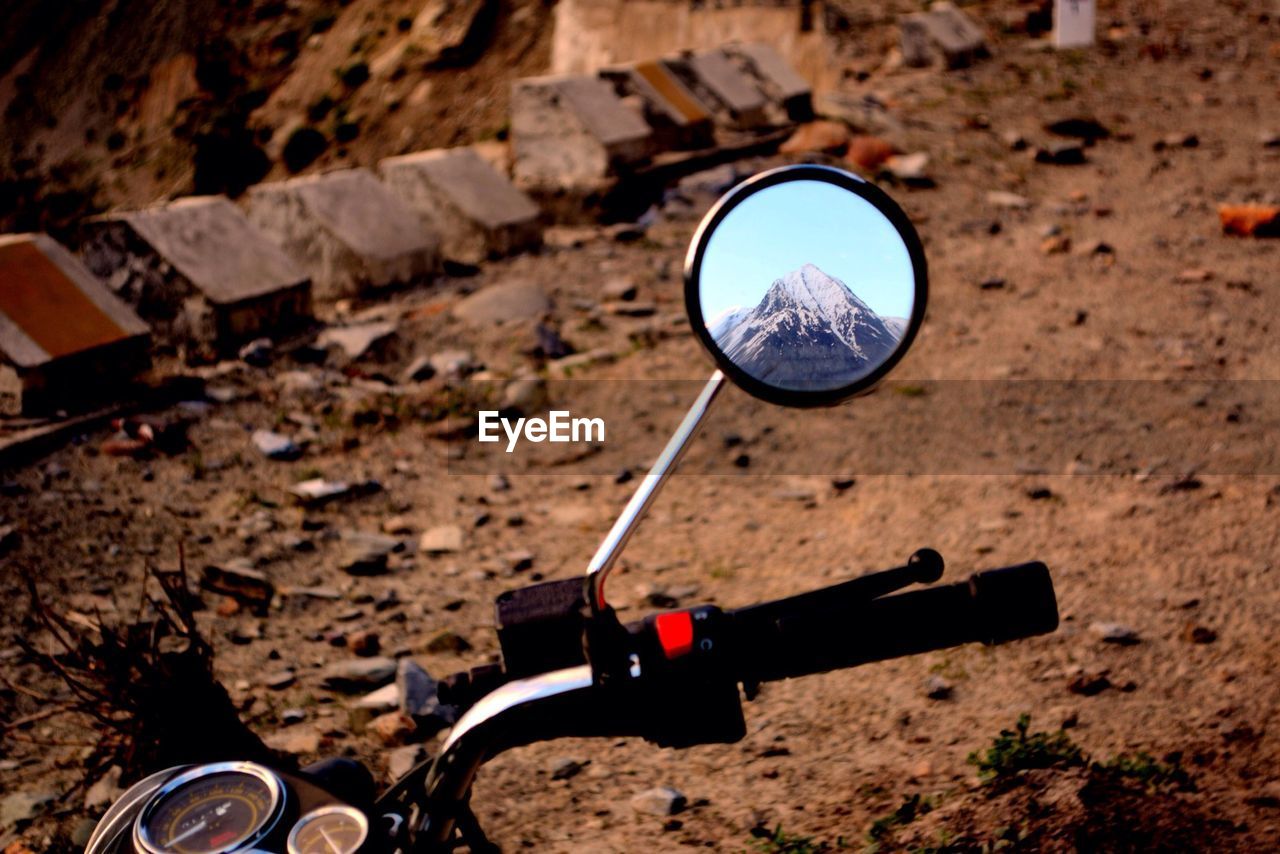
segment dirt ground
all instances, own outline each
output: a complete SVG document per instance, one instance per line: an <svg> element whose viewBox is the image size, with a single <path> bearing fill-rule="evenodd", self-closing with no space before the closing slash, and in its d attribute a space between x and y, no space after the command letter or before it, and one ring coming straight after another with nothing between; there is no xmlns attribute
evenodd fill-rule
<svg viewBox="0 0 1280 854"><path fill-rule="evenodd" d="M950 581L976 570L1040 558L1052 569L1063 621L1055 634L996 648L967 647L767 686L747 708L748 736L739 744L670 752L636 741L564 741L515 750L485 766L473 799L482 823L507 850L577 851L811 849L752 837L758 827L854 848L1098 850L1273 850L1280 842L1280 659L1274 634L1280 597L1280 468L1199 470L1140 446L1122 467L1055 448L997 473L869 473L847 462L858 447L912 445L884 412L914 402L892 388L938 380L1196 380L1226 392L1195 437L1228 447L1269 412L1230 410L1230 381L1272 381L1279 366L1280 242L1221 236L1216 203L1280 200L1280 151L1260 139L1280 129L1280 10L1270 3L1102 3L1107 41L1096 50L1055 54L1013 34L995 40L994 57L964 72L889 70L850 87L879 95L905 127L895 143L930 154L934 189L890 188L922 233L931 269L930 313L915 347L883 391L838 410L768 415L734 388L713 412L694 451L630 546L611 592L629 618L644 614L655 594L730 607L801 591L900 563L921 545L943 552ZM487 265L476 275L353 308L399 319L396 349L359 378L281 360L267 369L228 364L208 381L235 393L193 425L189 452L139 461L99 454L100 432L7 475L0 516L20 534L0 581L11 615L0 629L5 677L59 698L60 688L13 644L31 626L17 570L35 567L45 596L66 611L127 614L145 565L173 567L180 542L192 568L246 557L282 588L321 585L342 591L337 601L289 594L268 617L203 611L220 675L258 733L314 755L357 754L384 774L386 745L349 727L346 698L320 689L320 669L352 654L327 642L330 633L376 629L385 652L408 651L436 677L493 659L492 597L539 574L547 579L580 573L634 485L675 424L711 365L682 321L682 255L711 194L689 191L689 203L672 202L640 241L616 241L606 228L583 233L583 243ZM551 294L558 332L581 352L606 347L616 359L584 367L554 393L575 414L633 418L641 431L585 461L527 468L502 461L462 466L467 440L442 440L443 424L418 415L444 394L439 385L387 386L368 376L395 376L414 354L465 347L497 378L539 367L532 321L476 330L448 314L464 292L522 280ZM966 759L1027 713L1034 729L1060 729L1097 761L1143 752L1186 769L1191 785L1130 787L1122 797L1098 799L1079 769L1030 776L1012 790L982 784ZM93 731L63 716L4 733L4 791L61 792L77 781ZM464 549L452 555L395 554L387 575L353 579L339 569L343 531L378 532L391 516L403 517L409 543L438 524L463 528ZM1046 144L1045 122L1090 115L1112 131L1076 166L1041 165L1003 140L1009 131ZM311 511L292 506L284 490L315 475L381 482L381 492ZM87 815L78 793L24 832L32 848L50 847ZM629 276L655 314L634 319L599 310L602 281ZM310 438L303 459L288 464L262 458L248 437L258 427ZM685 793L690 807L667 819L635 812L630 797L663 784ZM1185 417L1187 404L1144 382L1155 427ZM470 651L430 653L427 643L445 628L469 640ZM5 718L29 715L41 705L12 691L0 693ZM927 800L928 815L876 826L914 795ZM992 189L1025 195L1029 210L998 209L986 200ZM279 377L301 369L320 379L320 391L296 391ZM297 682L276 692L261 677L289 663ZM1131 628L1135 644L1102 641L1097 623ZM587 764L569 779L551 779L564 758ZM511 553L532 552L533 570L511 573ZM928 697L931 676L952 686L948 699ZM394 588L400 603L379 611L373 602ZM1068 251L1044 251L1055 234L1070 238ZM305 720L285 728L279 718L299 707ZM1159 143L1194 134L1195 147ZM1248 440L1265 452L1267 432Z"/></svg>

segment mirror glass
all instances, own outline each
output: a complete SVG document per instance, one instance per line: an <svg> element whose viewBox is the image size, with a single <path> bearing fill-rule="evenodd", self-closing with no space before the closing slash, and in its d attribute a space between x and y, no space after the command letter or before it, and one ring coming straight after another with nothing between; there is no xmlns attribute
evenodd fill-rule
<svg viewBox="0 0 1280 854"><path fill-rule="evenodd" d="M687 300L696 332L730 376L757 396L794 405L828 402L850 395L878 380L906 349L924 312L925 278L918 237L899 208L881 191L851 175L825 167L795 166L764 174L735 189L709 214L690 254Z"/></svg>

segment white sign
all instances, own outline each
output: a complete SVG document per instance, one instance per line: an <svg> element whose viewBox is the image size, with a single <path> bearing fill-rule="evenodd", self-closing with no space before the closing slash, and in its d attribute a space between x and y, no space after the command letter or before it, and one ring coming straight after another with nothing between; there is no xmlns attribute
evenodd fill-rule
<svg viewBox="0 0 1280 854"><path fill-rule="evenodd" d="M1056 48L1066 48L1085 47L1093 45L1095 38L1095 0L1055 0L1054 15L1053 42Z"/></svg>

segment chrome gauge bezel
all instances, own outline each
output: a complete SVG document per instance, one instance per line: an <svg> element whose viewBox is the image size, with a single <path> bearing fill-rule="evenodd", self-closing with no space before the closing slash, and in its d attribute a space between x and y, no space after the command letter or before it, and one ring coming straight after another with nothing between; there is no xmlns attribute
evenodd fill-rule
<svg viewBox="0 0 1280 854"><path fill-rule="evenodd" d="M300 817L294 825L288 837L287 844L288 854L301 854L297 841L299 835L309 824L318 819L333 815L342 815L355 820L362 830L362 836L353 851L358 850L369 837L369 822L364 813L352 807L338 804L332 804L317 808Z"/></svg>
<svg viewBox="0 0 1280 854"><path fill-rule="evenodd" d="M146 854L167 854L167 849L152 839L148 823L161 804L173 795L193 782L215 775L232 773L249 775L264 783L270 794L270 802L266 818L250 836L238 841L232 846L218 849L218 854L245 849L254 845L272 831L280 819L285 803L285 788L279 777L269 769L256 763L241 761L230 761L197 766L174 777L158 789L134 821L133 836L135 847Z"/></svg>

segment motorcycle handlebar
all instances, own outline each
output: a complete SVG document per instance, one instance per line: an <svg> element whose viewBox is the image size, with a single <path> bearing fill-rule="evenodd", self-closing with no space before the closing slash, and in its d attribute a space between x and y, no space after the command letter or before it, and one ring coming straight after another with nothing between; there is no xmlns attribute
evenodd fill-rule
<svg viewBox="0 0 1280 854"><path fill-rule="evenodd" d="M976 642L994 644L1051 632L1058 626L1056 597L1047 567L1039 561L978 573L961 582L871 599L854 604L841 600L836 586L827 597L822 590L725 613L732 635L733 664L741 681L750 683L792 678Z"/></svg>

